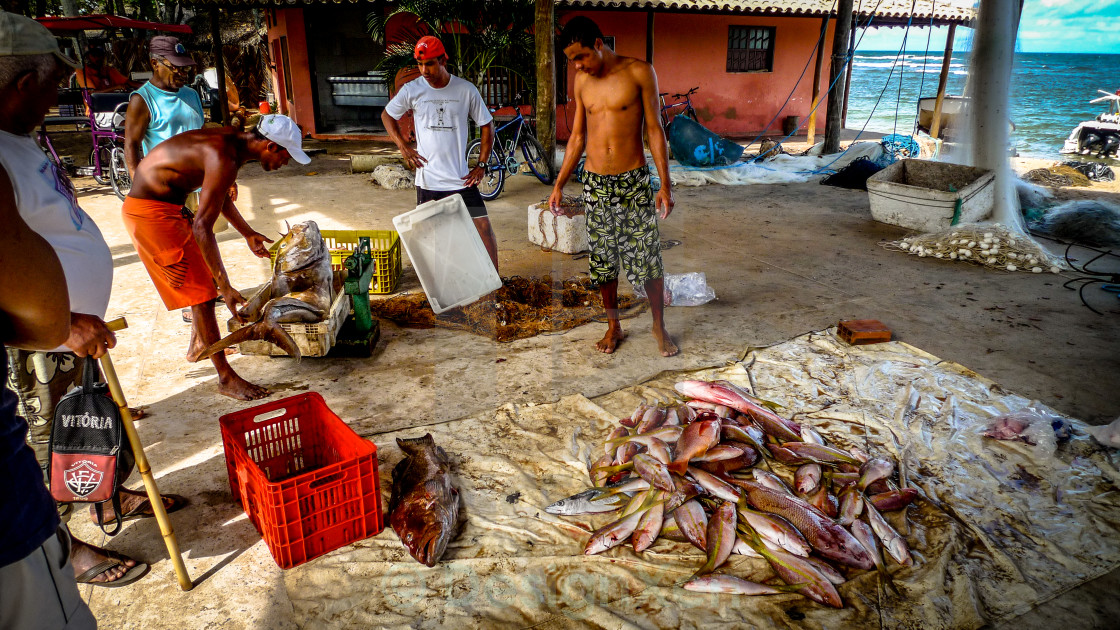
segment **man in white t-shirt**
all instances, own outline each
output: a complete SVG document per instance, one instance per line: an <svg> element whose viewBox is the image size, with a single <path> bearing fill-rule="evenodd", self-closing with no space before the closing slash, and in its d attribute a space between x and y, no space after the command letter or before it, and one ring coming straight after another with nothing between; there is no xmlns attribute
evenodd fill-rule
<svg viewBox="0 0 1120 630"><path fill-rule="evenodd" d="M496 239L477 185L486 173L482 165L467 169L466 146L468 142L468 117L479 126L481 135L480 164L487 163L493 143L492 116L476 87L464 79L451 75L447 69L448 57L440 40L432 36L424 36L416 43L414 54L421 76L403 86L382 112L382 120L390 137L400 150L407 165L416 171L417 204L459 194L463 199L497 271L498 267ZM414 115L417 145L414 149L403 138L397 121L411 109Z"/></svg>

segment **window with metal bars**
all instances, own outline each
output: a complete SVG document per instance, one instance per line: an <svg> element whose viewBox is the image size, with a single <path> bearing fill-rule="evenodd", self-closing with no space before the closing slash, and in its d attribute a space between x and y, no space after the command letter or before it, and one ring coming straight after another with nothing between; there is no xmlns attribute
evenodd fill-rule
<svg viewBox="0 0 1120 630"><path fill-rule="evenodd" d="M742 26L731 25L729 29L726 72L769 72L773 70L773 57L775 33L775 27Z"/></svg>

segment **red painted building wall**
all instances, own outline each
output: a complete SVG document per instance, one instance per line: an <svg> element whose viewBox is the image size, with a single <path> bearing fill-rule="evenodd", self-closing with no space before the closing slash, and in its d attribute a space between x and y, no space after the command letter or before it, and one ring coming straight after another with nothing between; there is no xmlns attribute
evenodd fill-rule
<svg viewBox="0 0 1120 630"><path fill-rule="evenodd" d="M653 62L658 78L660 92L680 93L698 85L701 89L691 98L700 122L716 133L732 137L752 136L761 132L774 116L779 115L766 131L767 135L780 135L785 116L799 116L804 124L799 132L804 134L812 104L813 49L820 34L821 18L752 17L687 13L654 13ZM772 72L730 73L726 71L728 27L732 25L772 26L776 28ZM575 15L584 15L594 20L606 36L615 36L616 53L641 59L646 57L647 14L639 12L592 11L588 12L565 12L557 18L559 26ZM575 109L573 98L569 104L559 104L557 115L558 139L567 139ZM824 46L825 56L820 83L821 101L825 100L834 26L830 23ZM816 129L823 134L826 105L817 108ZM571 98L575 70L569 66L567 72L568 94ZM809 67L798 85L798 79L807 63ZM782 109L792 89L793 93L788 104Z"/></svg>
<svg viewBox="0 0 1120 630"><path fill-rule="evenodd" d="M273 68L274 96L279 107L279 112L289 116L307 133L316 134L314 107L314 88L312 84L303 12L301 8L275 9L269 12L268 45Z"/></svg>

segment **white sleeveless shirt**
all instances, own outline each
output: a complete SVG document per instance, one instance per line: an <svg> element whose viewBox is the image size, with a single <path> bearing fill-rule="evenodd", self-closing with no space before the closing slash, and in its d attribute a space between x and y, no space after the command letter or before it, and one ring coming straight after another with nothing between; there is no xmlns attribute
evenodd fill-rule
<svg viewBox="0 0 1120 630"><path fill-rule="evenodd" d="M93 315L103 319L107 310L113 279L113 260L110 249L92 218L78 206L73 188L65 174L60 175L32 137L16 135L0 130L0 161L12 184L19 213L28 226L51 245L59 259L66 279L72 312Z"/></svg>

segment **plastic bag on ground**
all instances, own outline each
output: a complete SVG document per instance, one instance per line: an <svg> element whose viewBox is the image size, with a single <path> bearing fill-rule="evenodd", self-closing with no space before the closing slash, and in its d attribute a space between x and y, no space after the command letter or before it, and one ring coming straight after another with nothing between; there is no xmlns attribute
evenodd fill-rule
<svg viewBox="0 0 1120 630"><path fill-rule="evenodd" d="M717 298L715 292L706 282L706 276L704 272L692 272L681 274L665 274L664 279L666 305L673 306L698 306ZM639 297L646 297L643 286L636 286L635 291Z"/></svg>
<svg viewBox="0 0 1120 630"><path fill-rule="evenodd" d="M1108 425L1089 427L1086 430L1101 444L1115 448L1120 448L1120 418L1118 418Z"/></svg>

